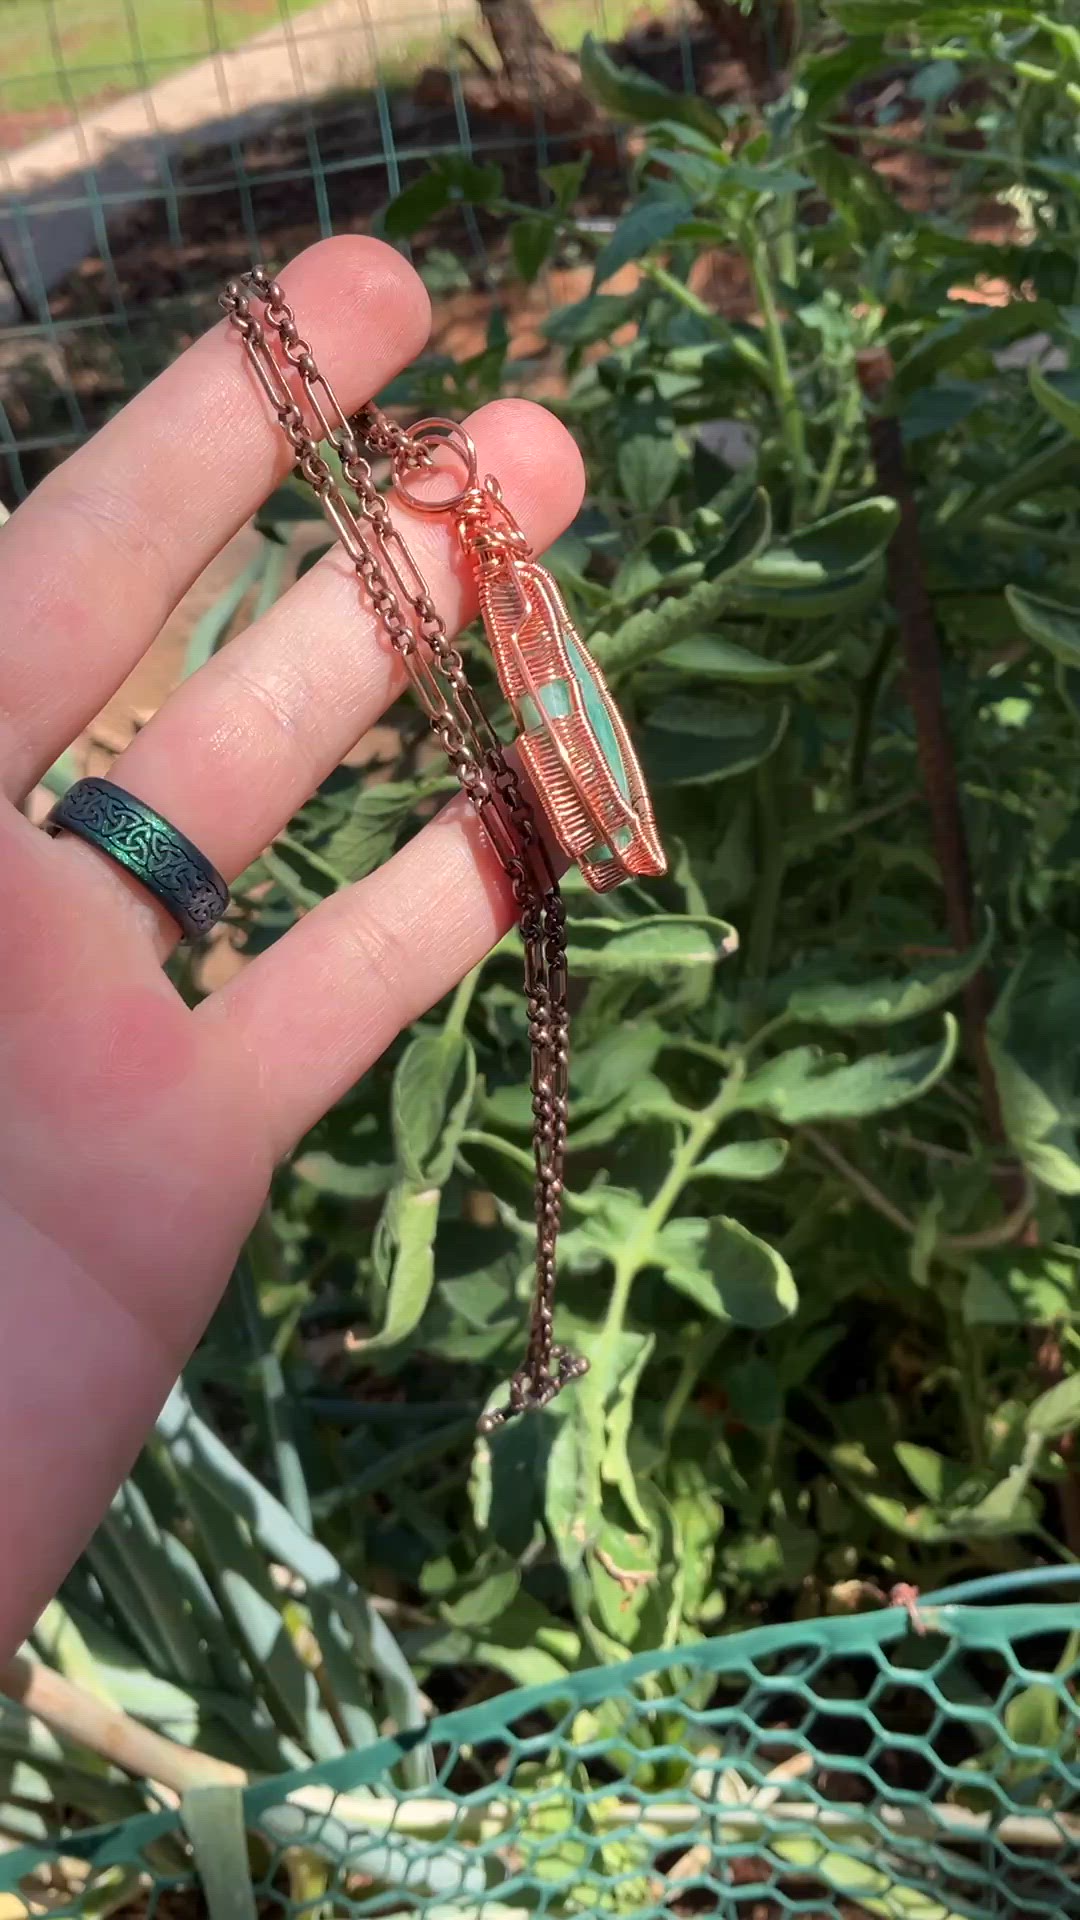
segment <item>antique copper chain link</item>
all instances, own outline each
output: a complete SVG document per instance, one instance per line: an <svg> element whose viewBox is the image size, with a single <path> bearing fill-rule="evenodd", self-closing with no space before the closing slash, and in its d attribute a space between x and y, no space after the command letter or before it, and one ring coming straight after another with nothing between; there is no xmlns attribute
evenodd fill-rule
<svg viewBox="0 0 1080 1920"><path fill-rule="evenodd" d="M295 471L312 489L365 589L394 650L400 655L417 698L511 883L524 947L526 997L530 1040L536 1231L535 1287L525 1361L511 1379L508 1404L483 1416L480 1429L488 1433L518 1412L544 1406L588 1364L553 1342L553 1314L568 1112L568 1012L564 905L534 812L470 682L462 658L374 479L368 453L386 456L405 469L431 464L425 449L371 403L348 418L301 333L281 288L260 266L227 286L220 303L242 337L249 360L295 455ZM321 450L266 335L270 329L326 438L335 449L356 504L350 501Z"/></svg>

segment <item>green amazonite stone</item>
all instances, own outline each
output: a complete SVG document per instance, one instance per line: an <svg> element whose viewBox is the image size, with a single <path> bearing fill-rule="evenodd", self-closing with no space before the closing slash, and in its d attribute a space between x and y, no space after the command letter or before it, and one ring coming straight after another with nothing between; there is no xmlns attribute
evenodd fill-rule
<svg viewBox="0 0 1080 1920"><path fill-rule="evenodd" d="M582 690L587 716L598 747L614 777L624 798L629 803L631 797L629 781L616 734L607 709L594 680L589 664L574 640L567 634L566 646L576 678Z"/></svg>
<svg viewBox="0 0 1080 1920"><path fill-rule="evenodd" d="M527 732L537 732L543 729L546 715L555 718L567 718L571 711L571 704L569 684L565 679L559 679L540 689L540 706L529 693L523 696L520 703L522 724Z"/></svg>
<svg viewBox="0 0 1080 1920"><path fill-rule="evenodd" d="M618 741L607 707L600 694L585 656L572 638L566 634L565 643L575 677L581 689L587 718L597 746L627 802L631 799L629 780ZM571 712L570 688L566 679L558 679L539 689L539 702L530 694L523 695L520 704L520 719L526 732L537 732L543 729L548 718L566 718ZM586 864L594 864L612 858L611 847L597 843L584 854ZM633 837L631 827L621 827L615 835L615 844L620 850L629 845Z"/></svg>

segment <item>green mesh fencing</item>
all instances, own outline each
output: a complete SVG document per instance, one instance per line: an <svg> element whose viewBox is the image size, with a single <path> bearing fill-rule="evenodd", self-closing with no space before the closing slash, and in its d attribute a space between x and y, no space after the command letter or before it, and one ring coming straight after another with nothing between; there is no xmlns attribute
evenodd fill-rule
<svg viewBox="0 0 1080 1920"><path fill-rule="evenodd" d="M476 0L0 0L0 496L10 507L215 317L219 283L258 256L279 264L321 236L371 229L385 203L441 152L462 151L499 161L520 198L536 198L538 169L577 151L580 137L547 113L542 87L519 75L524 94L514 112L480 106L468 83L494 54ZM467 209L444 229L429 280L434 296L467 284L491 291L500 240ZM539 14L558 43L573 50L587 32L618 36L642 11L630 0L539 0ZM682 0L653 0L672 46L666 72L675 85L694 87L697 27ZM436 86L418 84L431 71L443 76Z"/></svg>
<svg viewBox="0 0 1080 1920"><path fill-rule="evenodd" d="M26 1848L0 1857L0 1914L186 1914L204 1909L175 1903L201 1885L214 1920L262 1915L481 1916L488 1920L528 1914L729 1915L751 1920L800 1915L838 1920L1080 1915L1080 1602L986 1605L923 1603L912 1621L903 1609L754 1630L512 1692L437 1720L428 1728L250 1788L199 1788L181 1808L63 1837L51 1852ZM401 1785L401 1758L425 1753L429 1784Z"/></svg>

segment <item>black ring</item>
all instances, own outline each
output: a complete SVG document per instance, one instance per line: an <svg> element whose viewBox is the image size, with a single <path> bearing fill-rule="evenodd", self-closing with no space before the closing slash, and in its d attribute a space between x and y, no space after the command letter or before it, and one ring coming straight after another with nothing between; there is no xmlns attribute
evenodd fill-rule
<svg viewBox="0 0 1080 1920"><path fill-rule="evenodd" d="M231 898L223 878L190 840L145 803L108 779L90 777L77 780L57 803L44 824L50 835L63 830L77 835L121 864L159 900L180 926L185 940L194 941L204 937L225 912Z"/></svg>

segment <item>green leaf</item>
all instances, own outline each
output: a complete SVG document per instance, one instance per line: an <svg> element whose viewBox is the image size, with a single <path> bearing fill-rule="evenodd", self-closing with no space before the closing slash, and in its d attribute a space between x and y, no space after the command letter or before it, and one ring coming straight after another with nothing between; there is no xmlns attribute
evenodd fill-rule
<svg viewBox="0 0 1080 1920"><path fill-rule="evenodd" d="M486 206L501 193L503 186L503 171L497 163L479 163L464 152L441 155L437 164L440 172L449 185L452 198L476 206Z"/></svg>
<svg viewBox="0 0 1080 1920"><path fill-rule="evenodd" d="M710 1219L677 1219L668 1223L657 1238L654 1257L670 1283L715 1318L758 1330L774 1327L792 1315L798 1303L797 1288L789 1267L777 1250L733 1219L718 1217Z"/></svg>
<svg viewBox="0 0 1080 1920"><path fill-rule="evenodd" d="M553 222L542 215L530 215L517 220L510 228L509 237L515 264L519 273L526 282L533 283L550 254L556 238L556 228Z"/></svg>
<svg viewBox="0 0 1080 1920"><path fill-rule="evenodd" d="M1074 438L1080 439L1080 397L1077 392L1078 384L1076 371L1053 375L1044 375L1036 365L1032 364L1028 371L1029 384L1033 396L1042 409Z"/></svg>
<svg viewBox="0 0 1080 1920"><path fill-rule="evenodd" d="M598 1537L602 1523L600 1470L602 1450L602 1433L595 1433L593 1423L587 1417L584 1392L571 1396L567 1414L559 1421L558 1432L549 1452L546 1482L545 1513L550 1534L562 1565L571 1573L580 1567L586 1552Z"/></svg>
<svg viewBox="0 0 1080 1920"><path fill-rule="evenodd" d="M496 164L480 165L463 152L442 156L428 171L406 187L388 204L383 217L383 229L387 237L394 240L410 237L429 223L449 205L456 202L477 206L487 205L500 193L503 183L502 169Z"/></svg>
<svg viewBox="0 0 1080 1920"><path fill-rule="evenodd" d="M664 1028L651 1019L620 1023L586 1046L574 1047L570 1064L571 1087L575 1100L591 1108L607 1106L632 1090L651 1069L665 1040Z"/></svg>
<svg viewBox="0 0 1080 1920"><path fill-rule="evenodd" d="M642 739L643 758L652 783L658 786L713 782L730 779L767 759L778 747L788 726L789 710L785 704L742 706L720 705L688 695L676 695L658 704L651 712Z"/></svg>
<svg viewBox="0 0 1080 1920"><path fill-rule="evenodd" d="M965 1477L965 1471L933 1449L907 1442L898 1442L894 1448L896 1458L918 1491L934 1505L940 1506L952 1501Z"/></svg>
<svg viewBox="0 0 1080 1920"><path fill-rule="evenodd" d="M828 12L850 34L880 34L916 26L928 32L940 31L955 34L969 32L977 37L985 21L985 10L960 4L955 0L926 0L828 0ZM1029 20L1031 14L1016 8L1004 8L996 11L1014 19Z"/></svg>
<svg viewBox="0 0 1080 1920"><path fill-rule="evenodd" d="M634 1333L624 1329L620 1335L614 1366L614 1388L607 1407L607 1437L601 1472L605 1482L618 1488L631 1518L647 1534L650 1526L649 1518L643 1507L629 1455L630 1436L633 1429L635 1398L646 1366L655 1347L655 1335Z"/></svg>
<svg viewBox="0 0 1080 1920"><path fill-rule="evenodd" d="M235 617L248 594L261 578L268 561L270 549L264 542L248 565L234 577L195 624L184 655L182 674L184 678L203 666L225 641Z"/></svg>
<svg viewBox="0 0 1080 1920"><path fill-rule="evenodd" d="M552 1689L565 1678L567 1669L577 1663L580 1648L577 1636L526 1591L518 1591L488 1634L481 1629L455 1626L425 1630L407 1636L405 1644L414 1662L429 1666L490 1668L506 1676L514 1686L541 1685ZM488 1901L482 1901L482 1912L487 1920ZM458 1889L447 1888L448 1895L456 1897ZM449 1919L452 1910L440 1909ZM517 1910L505 1909L509 1916Z"/></svg>
<svg viewBox="0 0 1080 1920"><path fill-rule="evenodd" d="M573 973L587 979L622 975L652 978L666 969L684 969L714 966L719 958L735 949L738 939L730 925L714 918L660 914L630 923L604 918L575 918L570 925L568 962Z"/></svg>
<svg viewBox="0 0 1080 1920"><path fill-rule="evenodd" d="M807 1045L789 1051L751 1074L740 1089L738 1104L744 1109L767 1112L786 1124L796 1125L821 1120L863 1117L893 1109L921 1096L946 1073L955 1055L958 1029L954 1017L946 1014L942 1042L902 1054L875 1053L850 1064L838 1064L836 1056L824 1056L819 1049Z"/></svg>
<svg viewBox="0 0 1080 1920"><path fill-rule="evenodd" d="M696 676L751 686L794 684L813 677L831 667L838 656L833 652L826 652L810 660L800 662L769 659L731 641L707 635L700 635L677 643L666 651L664 659L665 666Z"/></svg>
<svg viewBox="0 0 1080 1920"><path fill-rule="evenodd" d="M1014 586L1007 586L1005 592L1010 609L1025 634L1067 667L1080 667L1080 606L1071 606L1051 598Z"/></svg>
<svg viewBox="0 0 1080 1920"><path fill-rule="evenodd" d="M189 1506L201 1485L231 1517L243 1513L251 1537L268 1560L287 1566L303 1580L310 1594L323 1594L350 1636L354 1664L379 1681L388 1710L401 1730L424 1726L424 1704L414 1678L391 1631L326 1545L301 1527L283 1505L195 1413L182 1387L176 1386L158 1417L155 1430L169 1453L170 1466L181 1475ZM412 1748L401 1763L411 1785L422 1785L431 1776L427 1745ZM228 1569L233 1563L227 1555L215 1563Z"/></svg>
<svg viewBox="0 0 1080 1920"><path fill-rule="evenodd" d="M1057 1749L1062 1733L1063 1701L1056 1688L1045 1682L1037 1682L1012 1695L1005 1708L1003 1717L1006 1733L1014 1744L1035 1749L1042 1758Z"/></svg>
<svg viewBox="0 0 1080 1920"><path fill-rule="evenodd" d="M403 189L388 205L383 216L383 229L388 239L397 240L411 237L446 208L450 200L450 188L448 178L439 170L431 169Z"/></svg>
<svg viewBox="0 0 1080 1920"><path fill-rule="evenodd" d="M1029 1408L1026 1419L1027 1431L1047 1438L1056 1438L1080 1427L1080 1372L1062 1380L1039 1396Z"/></svg>
<svg viewBox="0 0 1080 1920"><path fill-rule="evenodd" d="M520 1570L515 1566L499 1566L464 1589L455 1599L445 1602L439 1610L449 1625L471 1629L497 1621L513 1603L521 1584Z"/></svg>
<svg viewBox="0 0 1080 1920"><path fill-rule="evenodd" d="M234 1506L188 1471L181 1457L177 1464L184 1498L197 1532L201 1553L211 1584L282 1729L322 1759L341 1752L341 1741L322 1705L314 1675L301 1660L282 1615L287 1598L275 1588L268 1564L251 1537L246 1510Z"/></svg>
<svg viewBox="0 0 1080 1920"><path fill-rule="evenodd" d="M119 1698L107 1681L103 1663L94 1646L90 1645L68 1608L57 1599L48 1601L34 1628L34 1642L47 1662L86 1693L113 1708L120 1704ZM169 1692L182 1705L190 1696L170 1687Z"/></svg>
<svg viewBox="0 0 1080 1920"><path fill-rule="evenodd" d="M361 878L381 864L394 849L399 835L422 801L458 788L456 780L439 775L417 781L389 781L361 786L344 815L336 814L330 830L314 842L319 856L342 877L342 883Z"/></svg>
<svg viewBox="0 0 1080 1920"><path fill-rule="evenodd" d="M651 660L670 646L707 628L735 597L734 585L750 566L770 535L771 519L768 497L760 490L755 490L738 514L725 540L708 560L705 578L681 594L673 594L656 606L629 616L615 634L594 633L589 636L590 649L608 677L618 679L644 660Z"/></svg>
<svg viewBox="0 0 1080 1920"><path fill-rule="evenodd" d="M728 603L736 610L790 620L828 617L843 611L851 612L872 600L879 591L882 559L898 520L898 509L892 500L878 495L816 522L784 544L761 553L733 588Z"/></svg>
<svg viewBox="0 0 1080 1920"><path fill-rule="evenodd" d="M540 170L540 177L552 193L560 211L567 211L577 197L589 167L589 155L585 154L575 160L554 164Z"/></svg>
<svg viewBox="0 0 1080 1920"><path fill-rule="evenodd" d="M814 183L808 176L780 163L752 166L741 160L733 160L724 170L724 182L749 193L777 196L788 196L809 188Z"/></svg>
<svg viewBox="0 0 1080 1920"><path fill-rule="evenodd" d="M623 295L591 294L578 301L557 309L544 321L542 330L546 338L555 344L569 349L586 346L607 338L619 328L637 317L641 304L640 292L635 290Z"/></svg>
<svg viewBox="0 0 1080 1920"><path fill-rule="evenodd" d="M805 113L808 121L813 122L825 117L832 108L845 100L854 84L865 75L873 72L882 64L884 52L882 40L872 34L855 38L825 52L814 54L804 62L800 76L806 95ZM842 161L847 162L850 156L844 155Z"/></svg>
<svg viewBox="0 0 1080 1920"><path fill-rule="evenodd" d="M314 522L325 524L319 502L305 483L295 475L289 475L264 502L255 517L255 526L262 535L271 540L284 538L286 530L297 523Z"/></svg>
<svg viewBox="0 0 1080 1920"><path fill-rule="evenodd" d="M1080 1322L1080 1258L1074 1250L1040 1248L1031 1250L1013 1249L985 1253L969 1270L963 1297L963 1315L967 1325L1028 1325L1033 1323Z"/></svg>
<svg viewBox="0 0 1080 1920"><path fill-rule="evenodd" d="M727 1180L746 1180L757 1181L770 1178L784 1166L789 1150L789 1142L781 1136L754 1140L736 1141L715 1148L694 1166L693 1179L706 1177Z"/></svg>
<svg viewBox="0 0 1080 1920"><path fill-rule="evenodd" d="M117 1576L134 1588L134 1599L149 1628L150 1661L157 1669L189 1687L211 1685L214 1671L203 1647L198 1625L185 1602L184 1591L167 1559L162 1533L140 1488L128 1479L115 1496L88 1553L93 1565L96 1552L99 1557L96 1571L106 1590ZM121 1609L130 1621L133 1615L130 1605Z"/></svg>
<svg viewBox="0 0 1080 1920"><path fill-rule="evenodd" d="M793 1019L838 1028L892 1025L939 1008L958 993L984 965L993 942L994 928L990 919L977 945L964 954L928 963L903 976L849 983L822 980L795 989L789 997L786 1010Z"/></svg>
<svg viewBox="0 0 1080 1920"><path fill-rule="evenodd" d="M692 212L691 204L682 194L652 192L635 202L621 218L596 260L592 285L594 292L629 262L635 261L670 237L676 229Z"/></svg>
<svg viewBox="0 0 1080 1920"><path fill-rule="evenodd" d="M823 586L870 567L886 551L898 523L900 509L888 496L873 496L812 523L781 545L760 555L748 573L749 584L772 591L805 590Z"/></svg>
<svg viewBox="0 0 1080 1920"><path fill-rule="evenodd" d="M586 34L580 52L581 76L586 90L598 103L617 116L644 124L660 121L676 122L696 128L721 144L727 132L723 122L698 95L672 92L638 69L617 65L590 34Z"/></svg>
<svg viewBox="0 0 1080 1920"><path fill-rule="evenodd" d="M954 381L934 387L919 389L904 406L900 416L901 431L906 446L954 429L970 417L976 408L989 402L991 397L989 387L972 382Z"/></svg>
<svg viewBox="0 0 1080 1920"><path fill-rule="evenodd" d="M355 1357L394 1348L413 1333L421 1320L431 1295L435 1273L434 1246L441 1196L439 1187L416 1189L405 1183L394 1188L386 1201L375 1240L376 1269L387 1289L385 1320L379 1332L353 1341L350 1351Z"/></svg>
<svg viewBox="0 0 1080 1920"><path fill-rule="evenodd" d="M1007 1135L1033 1177L1056 1192L1080 1194L1080 1085L1078 1081L1078 1036L1080 1032L1080 964L1064 941L1049 937L1031 949L1014 970L988 1021L988 1047L998 1088Z"/></svg>
<svg viewBox="0 0 1080 1920"><path fill-rule="evenodd" d="M238 1784L222 1784L187 1789L181 1804L181 1819L191 1845L209 1920L256 1920L257 1908L249 1863L242 1787Z"/></svg>
<svg viewBox="0 0 1080 1920"><path fill-rule="evenodd" d="M440 1186L448 1179L460 1136L468 1118L476 1082L476 1063L472 1045L464 1035L444 1029L437 1034L420 1034L411 1041L396 1069L391 1096L391 1118L396 1154L406 1180L420 1184Z"/></svg>
<svg viewBox="0 0 1080 1920"><path fill-rule="evenodd" d="M628 503L635 512L643 514L654 512L671 492L684 462L670 418L659 414L655 406L632 406L625 409L621 417L616 456L616 468L622 489Z"/></svg>
<svg viewBox="0 0 1080 1920"><path fill-rule="evenodd" d="M884 576L882 563L877 562L865 567L818 585L799 586L795 584L774 586L748 578L733 584L725 604L737 614L794 622L834 618L842 614L851 618L881 601Z"/></svg>
<svg viewBox="0 0 1080 1920"><path fill-rule="evenodd" d="M976 351L987 353L1014 340L1029 336L1057 323L1057 310L1049 301L1016 300L1000 307L956 303L958 309L913 348L897 367L893 379L893 391L901 399L931 384L938 373Z"/></svg>
<svg viewBox="0 0 1080 1920"><path fill-rule="evenodd" d="M311 1151L300 1155L292 1164L295 1174L317 1190L348 1199L366 1199L382 1197L394 1183L395 1169L392 1164L383 1165L367 1162L349 1163L325 1151Z"/></svg>
<svg viewBox="0 0 1080 1920"><path fill-rule="evenodd" d="M887 235L894 234L901 209L885 180L872 166L855 155L841 151L830 137L814 143L805 153L804 160L821 193L835 211L850 236L862 247L868 250L879 245Z"/></svg>
<svg viewBox="0 0 1080 1920"><path fill-rule="evenodd" d="M969 1505L956 1507L950 1517L949 1531L953 1537L965 1541L970 1538L990 1538L1025 1532L1037 1524L1039 1516L1038 1506L1028 1492L1030 1468L1018 1463L984 1495Z"/></svg>

